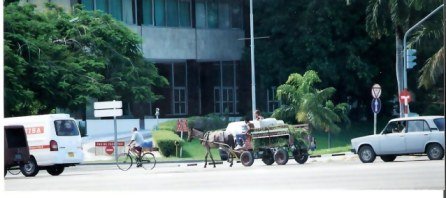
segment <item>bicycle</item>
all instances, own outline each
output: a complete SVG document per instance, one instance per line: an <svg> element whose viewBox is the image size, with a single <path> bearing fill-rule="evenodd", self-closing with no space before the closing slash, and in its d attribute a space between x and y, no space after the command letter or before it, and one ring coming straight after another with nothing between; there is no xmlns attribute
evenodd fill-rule
<svg viewBox="0 0 446 198"><path fill-rule="evenodd" d="M155 167L156 163L156 160L154 154L149 151L147 152L143 152L141 156L142 157L138 157L138 154L134 152L130 147L127 152L119 154L118 156L117 165L119 169L123 171L128 171L126 170L130 169L133 164L133 160L134 158L137 165L137 167L142 167L146 170L151 170Z"/></svg>

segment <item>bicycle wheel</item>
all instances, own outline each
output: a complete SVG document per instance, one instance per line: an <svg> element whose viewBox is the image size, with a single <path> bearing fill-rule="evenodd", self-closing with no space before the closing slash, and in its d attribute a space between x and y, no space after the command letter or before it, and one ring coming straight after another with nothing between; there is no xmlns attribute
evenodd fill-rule
<svg viewBox="0 0 446 198"><path fill-rule="evenodd" d="M147 170L151 170L155 167L156 163L156 161L155 156L151 153L145 153L142 157L141 164L142 162L142 167Z"/></svg>
<svg viewBox="0 0 446 198"><path fill-rule="evenodd" d="M126 171L132 166L133 162L133 160L131 156L127 153L120 153L118 157L117 164L118 168L124 171Z"/></svg>
<svg viewBox="0 0 446 198"><path fill-rule="evenodd" d="M19 175L17 174L21 173L20 168L18 167L12 167L7 171L12 175Z"/></svg>

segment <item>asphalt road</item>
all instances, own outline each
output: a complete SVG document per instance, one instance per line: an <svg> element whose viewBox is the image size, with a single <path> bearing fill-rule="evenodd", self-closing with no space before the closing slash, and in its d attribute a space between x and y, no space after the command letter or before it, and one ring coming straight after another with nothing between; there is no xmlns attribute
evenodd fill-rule
<svg viewBox="0 0 446 198"><path fill-rule="evenodd" d="M341 157L326 159L315 158L302 165L297 164L292 158L285 166L272 165L267 167L260 160L256 160L252 167L243 167L239 162L230 168L226 162L215 167L209 166L204 170L203 163L199 163L195 166L187 166L187 164L157 164L154 170L149 171L133 167L127 171L121 171L113 165L84 165L68 168L59 176L51 176L45 171L41 171L36 177L26 178L22 175L13 176L8 174L5 178L5 191L53 190L151 190L221 190L230 186L230 190L305 190L328 189L351 190L364 189L377 190L381 189L416 190L420 189L435 190L445 190L445 161L430 161L424 156L397 157L396 162L386 163L377 158L373 164L362 164L357 157Z"/></svg>

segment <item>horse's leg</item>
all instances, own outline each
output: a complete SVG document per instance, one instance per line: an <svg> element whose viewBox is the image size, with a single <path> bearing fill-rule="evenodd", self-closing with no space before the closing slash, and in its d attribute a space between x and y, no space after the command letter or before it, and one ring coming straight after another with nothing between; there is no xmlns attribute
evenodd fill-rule
<svg viewBox="0 0 446 198"><path fill-rule="evenodd" d="M210 150L210 147L208 147L208 152L212 161L214 168L216 168L215 162L213 158L212 154Z"/></svg>
<svg viewBox="0 0 446 198"><path fill-rule="evenodd" d="M209 152L208 146L205 146L206 148L205 161L204 168L208 167L207 166L207 159Z"/></svg>

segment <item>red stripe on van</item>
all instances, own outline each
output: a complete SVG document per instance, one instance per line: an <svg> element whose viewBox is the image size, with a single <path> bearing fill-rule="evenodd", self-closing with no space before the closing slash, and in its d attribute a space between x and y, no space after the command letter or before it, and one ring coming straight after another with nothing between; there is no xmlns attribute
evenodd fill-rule
<svg viewBox="0 0 446 198"><path fill-rule="evenodd" d="M41 145L37 146L30 146L29 148L30 150L45 149L49 149L50 147L50 145Z"/></svg>

